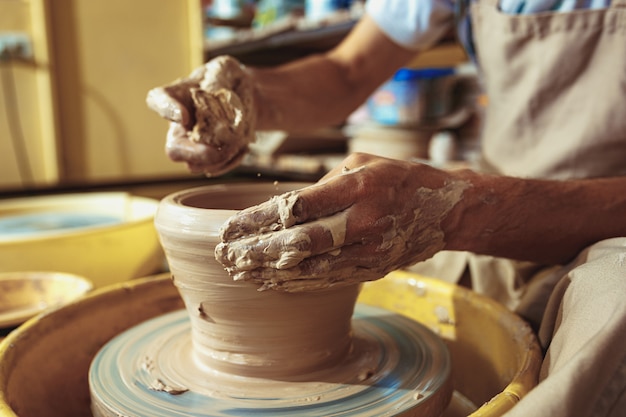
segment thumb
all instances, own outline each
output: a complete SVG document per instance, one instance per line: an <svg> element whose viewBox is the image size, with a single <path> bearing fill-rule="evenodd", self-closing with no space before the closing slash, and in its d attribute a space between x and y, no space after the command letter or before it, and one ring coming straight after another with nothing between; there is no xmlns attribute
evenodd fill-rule
<svg viewBox="0 0 626 417"><path fill-rule="evenodd" d="M161 87L157 87L149 91L146 98L146 102L149 108L154 111L162 117L173 122L178 123L189 129L193 126L193 121L191 120L190 113L186 105L186 102L192 103L190 99L185 99L184 95L177 95L176 92L180 90Z"/></svg>

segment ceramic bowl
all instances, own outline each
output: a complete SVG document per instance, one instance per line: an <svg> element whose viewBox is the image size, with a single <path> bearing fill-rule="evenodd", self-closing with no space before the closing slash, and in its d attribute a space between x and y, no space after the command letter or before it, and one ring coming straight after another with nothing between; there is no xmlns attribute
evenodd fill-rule
<svg viewBox="0 0 626 417"><path fill-rule="evenodd" d="M14 272L0 273L0 328L16 326L44 311L64 305L84 295L93 288L93 284L85 278L77 275L53 272L30 271L28 272Z"/></svg>
<svg viewBox="0 0 626 417"><path fill-rule="evenodd" d="M134 196L121 192L103 192L31 197L0 200L0 272L31 270L60 271L83 276L90 280L98 287L159 272L163 268L164 259L153 222L158 200Z"/></svg>

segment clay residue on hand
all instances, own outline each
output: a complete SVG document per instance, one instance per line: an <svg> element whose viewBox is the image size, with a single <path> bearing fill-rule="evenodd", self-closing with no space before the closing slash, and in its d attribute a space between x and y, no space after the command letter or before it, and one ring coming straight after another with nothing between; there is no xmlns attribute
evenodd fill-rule
<svg viewBox="0 0 626 417"><path fill-rule="evenodd" d="M345 285L378 279L392 271L429 258L445 247L445 236L440 224L461 199L469 183L457 180L448 182L439 188L419 187L410 198L410 210L388 215L379 219L384 228L380 241L373 251L361 253L357 250L345 251L348 247L355 249L355 244L344 246L348 218L351 214L349 209L324 218L301 224L294 224L293 208L297 201L293 192L275 198L261 205L247 209L251 216L237 216L238 221L226 223L221 243L216 249L216 257L234 279L252 281L260 284L260 289L274 289L290 292L312 291L332 286ZM332 245L325 253L312 255L309 233L317 235L326 233L332 235ZM265 216L272 212L274 216Z"/></svg>
<svg viewBox="0 0 626 417"><path fill-rule="evenodd" d="M445 236L440 224L462 198L464 191L471 185L465 181L454 180L446 183L443 187L432 189L425 187L420 187L413 196L415 210L408 214L413 217L408 222L392 217L392 225L383 236L383 241L379 247L379 251L386 254L394 261L386 266L385 273L404 267L429 258L445 248Z"/></svg>
<svg viewBox="0 0 626 417"><path fill-rule="evenodd" d="M237 245L229 246L223 242L216 246L216 255L222 263L226 265L226 269L235 280L245 280L247 272L259 267L272 268L278 270L288 270L298 265L302 261L312 255L310 249L311 239L308 233L301 228L281 228L275 231L269 245L266 245L267 234L274 228L264 228L265 232L240 238ZM313 227L318 228L320 234L327 233L332 239L333 246L327 251L332 257L340 254L342 246L345 240L347 220L346 211L315 221ZM267 289L267 284L262 288ZM262 246L262 249L254 249Z"/></svg>
<svg viewBox="0 0 626 417"><path fill-rule="evenodd" d="M284 229L276 233L279 235L274 238L274 243L259 251L254 250L255 246L263 245L265 235L253 236L243 239L240 244L230 250L221 242L216 249L216 254L229 265L226 269L235 280L244 279L243 275L237 273L237 271L248 271L257 268L261 265L265 267L280 269L284 269L292 267L296 265L311 254L306 248L310 242L310 237L302 233L294 233L290 230Z"/></svg>
<svg viewBox="0 0 626 417"><path fill-rule="evenodd" d="M239 215L236 217L237 221L229 220L220 228L220 238L223 242L244 237L259 236L269 232L285 229L292 226L297 222L293 210L298 198L297 191L291 191L280 195L274 196L269 200L258 205L247 208L241 211Z"/></svg>
<svg viewBox="0 0 626 417"><path fill-rule="evenodd" d="M205 169L207 174L219 174L238 164L248 151L248 146L255 138L256 111L253 96L253 84L245 68L234 57L222 56L212 60L193 72L188 78L176 81L168 86L156 88L149 92L147 100L148 106L163 117L183 125L187 130L189 140L207 145L213 149L212 153L206 157ZM178 102L188 113L182 110L172 102Z"/></svg>

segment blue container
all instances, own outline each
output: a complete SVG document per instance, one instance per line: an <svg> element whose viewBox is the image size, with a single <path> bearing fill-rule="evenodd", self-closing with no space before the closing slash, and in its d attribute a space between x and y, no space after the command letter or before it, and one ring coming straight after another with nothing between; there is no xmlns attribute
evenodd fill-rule
<svg viewBox="0 0 626 417"><path fill-rule="evenodd" d="M308 20L320 20L339 10L351 8L352 0L306 0L305 5L305 15Z"/></svg>
<svg viewBox="0 0 626 417"><path fill-rule="evenodd" d="M410 69L404 68L397 71L391 79L380 87L368 100L367 107L371 118L380 124L406 126L418 125L422 120L435 118L445 115L449 108L449 99L446 84L440 81L454 75L454 68Z"/></svg>

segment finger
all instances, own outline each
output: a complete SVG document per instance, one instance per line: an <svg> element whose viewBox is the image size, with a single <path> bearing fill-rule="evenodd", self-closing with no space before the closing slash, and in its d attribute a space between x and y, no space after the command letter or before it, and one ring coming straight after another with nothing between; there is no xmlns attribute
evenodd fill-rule
<svg viewBox="0 0 626 417"><path fill-rule="evenodd" d="M280 280L254 281L252 282L258 286L258 291L273 290L292 293L299 292L307 292L323 290L333 287L338 287L362 283L363 282L372 281L380 278L377 273L375 276L368 277L359 269L349 268L343 271L337 271L348 277L358 277L358 279L333 280L326 276L313 277L306 279Z"/></svg>
<svg viewBox="0 0 626 417"><path fill-rule="evenodd" d="M226 267L234 269L238 271L265 268L287 269L296 265L306 258L334 250L341 247L345 242L347 219L347 213L341 212L333 216L290 228L270 233L243 238L220 244L215 248L216 259Z"/></svg>
<svg viewBox="0 0 626 417"><path fill-rule="evenodd" d="M362 176L368 174L366 165L353 170L343 168L340 174L330 177L326 177L315 185L305 188L300 192L298 206L297 204L295 215L299 222L306 222L310 220L326 217L347 209L360 200L362 195L367 194Z"/></svg>
<svg viewBox="0 0 626 417"><path fill-rule="evenodd" d="M226 173L230 171L239 165L241 161L245 156L246 152L243 151L231 158L232 159L221 161L216 164L209 164L205 162L187 162L187 166L188 170L192 173L199 174L204 174L208 177L212 177L221 175Z"/></svg>
<svg viewBox="0 0 626 417"><path fill-rule="evenodd" d="M293 209L299 198L299 191L295 190L273 197L269 200L258 205L241 210L238 214L228 219L222 227L220 233L221 241L226 242L243 237L248 236L260 235L271 231L275 231L290 227L296 223L296 219L293 213Z"/></svg>
<svg viewBox="0 0 626 417"><path fill-rule="evenodd" d="M167 134L166 149L167 155L174 161L180 162L183 161L187 162L193 165L201 165L204 161L203 155L209 151L208 147L205 143L191 141L188 136L188 131L181 125L177 123L170 123L169 129Z"/></svg>
<svg viewBox="0 0 626 417"><path fill-rule="evenodd" d="M374 280L382 277L389 271L389 267L384 267L380 261L381 254L376 252L376 244L356 244L342 247L340 251L324 254L309 258L289 269L261 268L249 271L242 271L231 274L233 279L249 281L261 285L261 289L273 289L293 292L300 291L325 288L333 286L345 285Z"/></svg>
<svg viewBox="0 0 626 417"><path fill-rule="evenodd" d="M221 237L224 242L230 241L245 236L256 235L285 228L311 220L329 217L350 207L354 201L354 181L340 178L332 178L328 181L276 196L265 202L241 211L226 222L222 229Z"/></svg>
<svg viewBox="0 0 626 417"><path fill-rule="evenodd" d="M247 147L240 149L233 147L225 147L217 149L209 144L190 140L188 131L178 123L171 123L167 134L166 151L168 157L174 161L181 162L186 162L190 171L196 173L204 173L211 176L221 174L231 170L238 165L245 156L247 152Z"/></svg>
<svg viewBox="0 0 626 417"><path fill-rule="evenodd" d="M260 267L277 268L288 268L300 262L311 254L307 249L310 245L310 239L307 235L299 233L286 233L276 232L272 237L271 241L266 241L263 236L256 236L235 241L231 244L217 244L215 251L216 259L224 266L236 271L253 270Z"/></svg>
<svg viewBox="0 0 626 417"><path fill-rule="evenodd" d="M167 88L159 87L149 91L146 100L147 106L162 117L173 122L189 127L191 124L189 111L184 104L191 105L190 99L180 95L176 97L169 93Z"/></svg>

